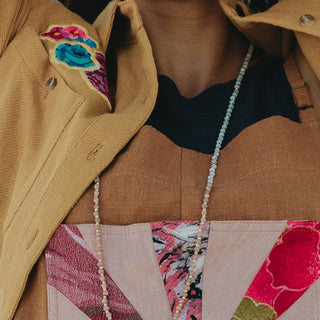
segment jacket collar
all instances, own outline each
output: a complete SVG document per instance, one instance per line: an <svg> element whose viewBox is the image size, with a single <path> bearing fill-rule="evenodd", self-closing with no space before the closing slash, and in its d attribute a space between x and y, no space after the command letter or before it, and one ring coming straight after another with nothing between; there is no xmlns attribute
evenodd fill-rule
<svg viewBox="0 0 320 320"><path fill-rule="evenodd" d="M289 56L297 39L301 47L313 40L313 37L320 37L320 15L313 10L312 14L315 20L315 24L311 26L303 26L300 22L301 15L310 14L310 9L306 10L304 1L283 0L274 5L265 12L257 13L254 12L240 0L219 0L221 6L225 14L238 30L244 34L252 43L261 48L269 55L284 59ZM126 15L130 22L133 30L136 30L144 26L137 6L134 0L127 0L123 1L117 0L113 0L98 17L94 24L99 34L103 47L107 48L110 35L114 20L109 17L115 14L115 9L120 8L120 13ZM318 77L320 79L320 66L317 62L316 56L320 55L320 45L311 52L304 52L306 58ZM319 8L319 0L308 0L308 8Z"/></svg>
<svg viewBox="0 0 320 320"><path fill-rule="evenodd" d="M303 53L311 67L320 80L320 66L318 62L318 58L320 53L320 42L314 39L320 37L320 4L318 0L299 1L285 0L280 1L264 12L256 13L246 9L244 16L239 15L237 9L245 6L240 0L219 0L220 4L226 15L235 26L252 42L257 46L263 49L267 54L283 58L284 59L288 57L297 41L301 48L313 48L313 50L304 51ZM312 26L307 26L300 23L301 16L309 14L312 14L315 22ZM308 3L308 7L306 9L306 3Z"/></svg>

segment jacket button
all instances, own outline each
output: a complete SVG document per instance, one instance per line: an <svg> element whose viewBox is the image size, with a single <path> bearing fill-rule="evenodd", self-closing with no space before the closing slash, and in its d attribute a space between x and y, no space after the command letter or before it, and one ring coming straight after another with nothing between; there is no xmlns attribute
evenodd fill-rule
<svg viewBox="0 0 320 320"><path fill-rule="evenodd" d="M300 25L303 26L312 26L315 22L315 20L313 16L308 14L301 16L300 19Z"/></svg>
<svg viewBox="0 0 320 320"><path fill-rule="evenodd" d="M57 83L57 79L53 77L52 77L47 81L46 85L46 89L49 91L51 91L56 87Z"/></svg>

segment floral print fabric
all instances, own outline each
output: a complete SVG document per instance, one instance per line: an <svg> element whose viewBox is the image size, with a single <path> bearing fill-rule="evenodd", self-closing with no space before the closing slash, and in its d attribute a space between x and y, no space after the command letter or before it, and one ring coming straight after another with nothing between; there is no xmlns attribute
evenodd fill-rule
<svg viewBox="0 0 320 320"><path fill-rule="evenodd" d="M103 312L102 301L102 291L100 278L98 273L97 260L93 255L83 238L78 228L74 226L61 225L58 229L49 243L45 251L48 280L48 284L59 291L91 319L98 320L102 320L106 318ZM136 320L141 319L136 310L106 272L105 273L109 295L110 302L109 303L111 311L115 320Z"/></svg>
<svg viewBox="0 0 320 320"><path fill-rule="evenodd" d="M180 319L185 320L216 319L210 315L218 315L219 320L250 320L301 319L301 303L307 305L308 315L303 314L302 318L315 319L319 311L316 305L320 300L315 296L320 287L318 280L320 275L320 222L312 221L284 221L269 223L267 228L263 228L263 222L207 222L207 231L204 235L195 276ZM170 320L184 288L197 233L199 222L189 221L166 221L126 226L103 226L103 235L107 283L109 292L109 301L114 319L152 319ZM102 293L97 267L97 260L95 256L94 225L61 225L56 232L46 249L46 259L48 279L48 299L49 310L56 310L49 319L68 319L61 317L62 307L58 313L59 301L64 301L73 312L82 312L84 319L104 319L101 302ZM250 248L261 249L263 254L250 253ZM161 300L156 310L168 310L164 312L154 312L155 305ZM161 299L153 300L160 291ZM149 309L148 316L144 315L145 309ZM60 300L55 299L55 295L60 296ZM291 317L298 312L300 316ZM233 277L233 273L238 273L237 277ZM265 231L271 235L263 235ZM258 244L250 244L256 240ZM142 258L144 251L146 259ZM251 265L255 266L249 271Z"/></svg>
<svg viewBox="0 0 320 320"><path fill-rule="evenodd" d="M191 263L199 226L199 222L159 222L155 223L151 223L153 241L157 257L172 313L173 315L185 288L185 283ZM191 288L181 315L182 319L190 320L201 319L202 299L202 275L204 259L208 239L209 223L207 223L203 238L193 282Z"/></svg>
<svg viewBox="0 0 320 320"><path fill-rule="evenodd" d="M303 294L320 276L320 223L313 221L288 221L287 229L282 233L248 290L245 296L232 319L235 320L245 320L258 319L269 320L276 319L282 314L295 302L300 298Z"/></svg>

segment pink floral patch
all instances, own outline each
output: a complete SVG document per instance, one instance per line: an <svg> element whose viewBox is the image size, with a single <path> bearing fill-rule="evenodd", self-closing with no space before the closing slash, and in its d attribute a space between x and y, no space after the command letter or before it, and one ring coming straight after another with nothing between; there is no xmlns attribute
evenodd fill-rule
<svg viewBox="0 0 320 320"><path fill-rule="evenodd" d="M48 245L45 251L48 280L48 284L55 288L67 298L91 319L98 320L105 320L106 318L103 312L101 283L97 267L97 260L92 254L78 228L74 226L60 225ZM115 283L105 271L105 273L109 294L109 305L114 320L126 320L128 319L137 320L141 319L138 313ZM51 305L50 308L54 308L58 306Z"/></svg>
<svg viewBox="0 0 320 320"><path fill-rule="evenodd" d="M57 26L49 27L49 30L46 32L41 34L42 37L48 37L56 41L63 40L63 39L73 41L77 41L86 43L88 45L93 48L96 48L97 46L96 42L89 38L85 30L82 28L78 26L73 25L71 26Z"/></svg>
<svg viewBox="0 0 320 320"><path fill-rule="evenodd" d="M312 221L288 221L288 225L285 231L281 235L246 293L245 298L253 300L257 305L262 304L273 310L275 315L273 319L277 318L291 306L294 302L300 298L303 294L320 276L320 222Z"/></svg>
<svg viewBox="0 0 320 320"><path fill-rule="evenodd" d="M85 40L87 40L89 38L86 34L84 30L79 27L75 26L70 26L62 28L61 27L62 31L68 32L70 38L73 39L78 39L76 38L80 37Z"/></svg>
<svg viewBox="0 0 320 320"><path fill-rule="evenodd" d="M199 222L182 222L179 221L175 222L156 222L151 224L154 246L164 283L172 313L174 314L177 305L185 287L185 283L191 262L198 230ZM181 314L181 319L192 320L200 320L202 317L202 279L204 256L206 250L208 239L208 234L210 226L208 222L206 226L206 231L203 236L201 249L199 255L198 263L193 282Z"/></svg>

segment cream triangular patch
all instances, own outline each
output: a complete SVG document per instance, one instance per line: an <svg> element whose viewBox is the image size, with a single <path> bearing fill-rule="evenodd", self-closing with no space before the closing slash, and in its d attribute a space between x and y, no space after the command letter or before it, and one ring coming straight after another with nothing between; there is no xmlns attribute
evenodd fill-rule
<svg viewBox="0 0 320 320"><path fill-rule="evenodd" d="M105 267L107 272L137 311L143 319L162 320L172 320L172 316L170 310L167 295L163 285L163 282L153 245L150 224L135 224L127 226L101 226ZM96 250L95 235L93 225L77 225L86 242L95 256Z"/></svg>

